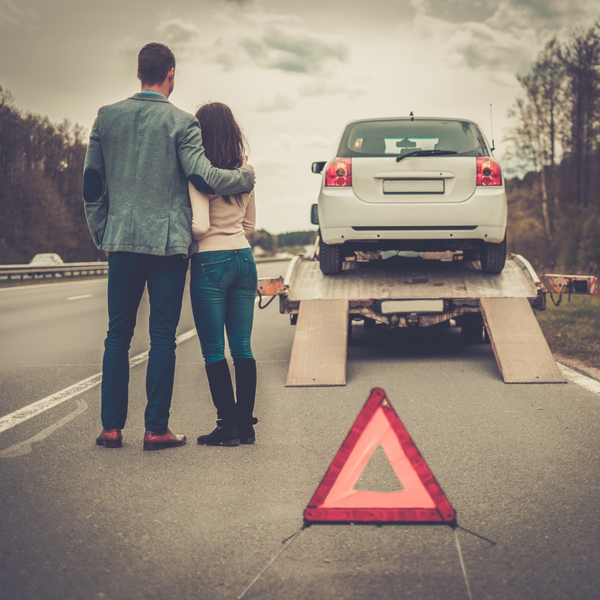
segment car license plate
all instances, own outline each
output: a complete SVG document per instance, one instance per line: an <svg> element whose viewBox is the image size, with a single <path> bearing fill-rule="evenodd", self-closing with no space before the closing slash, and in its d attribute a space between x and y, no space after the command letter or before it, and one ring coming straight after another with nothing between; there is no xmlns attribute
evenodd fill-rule
<svg viewBox="0 0 600 600"><path fill-rule="evenodd" d="M445 188L443 179L387 179L383 181L383 192L386 194L443 194Z"/></svg>
<svg viewBox="0 0 600 600"><path fill-rule="evenodd" d="M427 300L403 300L381 301L381 314L406 313L440 313L444 312L444 303L443 299Z"/></svg>

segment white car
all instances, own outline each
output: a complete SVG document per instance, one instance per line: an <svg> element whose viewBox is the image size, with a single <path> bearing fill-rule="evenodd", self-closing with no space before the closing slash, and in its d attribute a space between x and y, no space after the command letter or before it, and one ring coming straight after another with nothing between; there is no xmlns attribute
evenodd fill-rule
<svg viewBox="0 0 600 600"><path fill-rule="evenodd" d="M500 165L493 158L492 149L477 124L469 120L442 118L386 118L358 120L347 125L341 138L335 158L328 162L313 162L312 172L323 173L318 205L313 205L311 221L320 227L320 264L323 274L340 273L344 259L355 251L392 250L431 251L462 250L466 258L479 259L485 273L500 273L504 267L506 254L507 199Z"/></svg>
<svg viewBox="0 0 600 600"><path fill-rule="evenodd" d="M63 261L59 255L55 253L43 253L41 254L36 254L32 259L29 264L35 266L47 266L60 265L64 264Z"/></svg>

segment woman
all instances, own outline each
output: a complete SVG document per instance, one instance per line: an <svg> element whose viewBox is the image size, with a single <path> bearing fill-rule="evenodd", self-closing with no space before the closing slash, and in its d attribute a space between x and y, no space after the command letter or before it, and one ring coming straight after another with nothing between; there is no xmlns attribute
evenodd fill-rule
<svg viewBox="0 0 600 600"><path fill-rule="evenodd" d="M198 444L232 446L255 443L254 425L258 421L253 416L256 385L256 365L250 344L257 284L257 272L251 248L246 236L254 231L255 217L254 192L233 196L204 195L192 185L188 185L193 212L192 233L199 246L198 252L191 257L191 302L196 327L200 341L213 402L217 410L217 427L209 434L198 437ZM200 123L205 152L212 165L224 169L235 169L241 166L245 154L244 137L230 109L224 104L216 102L203 105L195 114ZM228 364L224 354L224 329L226 329L230 351L234 362L237 403L235 398Z"/></svg>

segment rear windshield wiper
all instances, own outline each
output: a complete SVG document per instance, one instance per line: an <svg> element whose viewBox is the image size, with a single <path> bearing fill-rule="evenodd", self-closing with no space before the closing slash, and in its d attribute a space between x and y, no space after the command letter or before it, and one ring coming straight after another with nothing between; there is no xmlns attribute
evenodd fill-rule
<svg viewBox="0 0 600 600"><path fill-rule="evenodd" d="M400 155L396 157L396 162L398 162L405 158L413 156L432 156L453 155L458 153L457 151L441 150L437 150L417 150Z"/></svg>

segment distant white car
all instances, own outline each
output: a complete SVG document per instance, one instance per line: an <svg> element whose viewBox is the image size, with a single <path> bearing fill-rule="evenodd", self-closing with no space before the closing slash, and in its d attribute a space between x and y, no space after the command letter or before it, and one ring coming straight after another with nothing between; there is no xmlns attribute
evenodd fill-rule
<svg viewBox="0 0 600 600"><path fill-rule="evenodd" d="M403 118L369 119L351 122L345 128L335 157L328 162L314 162L311 171L324 174L317 205L313 205L311 220L320 227L320 264L323 274L335 274L340 272L344 258L355 251L392 250L430 251L463 250L467 257L480 259L482 270L487 273L500 273L504 267L506 254L507 201L501 167L492 155L492 149L476 123L461 119L408 117Z"/></svg>
<svg viewBox="0 0 600 600"><path fill-rule="evenodd" d="M45 266L60 265L64 264L63 261L59 255L55 253L43 253L41 254L36 254L32 259L29 264L35 266Z"/></svg>

